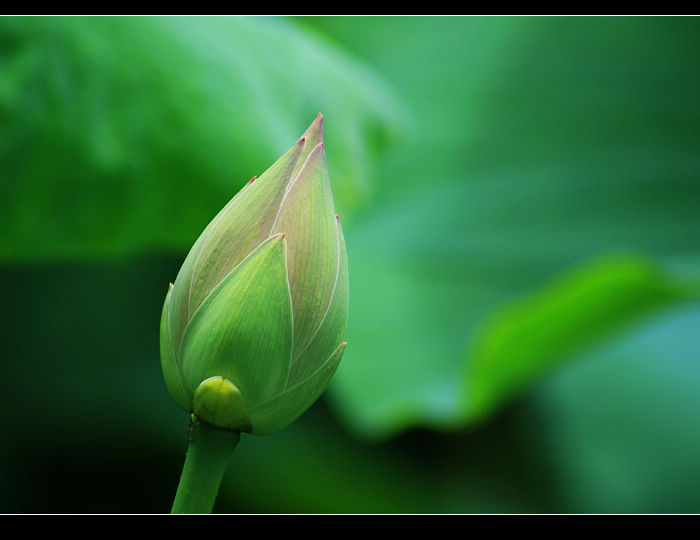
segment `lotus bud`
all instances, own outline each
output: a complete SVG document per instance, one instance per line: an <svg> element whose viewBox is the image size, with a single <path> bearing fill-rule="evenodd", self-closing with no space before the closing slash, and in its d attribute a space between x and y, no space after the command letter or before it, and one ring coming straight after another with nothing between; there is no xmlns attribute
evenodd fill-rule
<svg viewBox="0 0 700 540"><path fill-rule="evenodd" d="M268 435L286 426L312 405L329 384L343 354L348 307L347 255L341 227L334 208L324 152L322 120L320 113L296 144L258 178L254 177L215 217L193 245L165 299L160 328L161 363L167 387L177 403L207 423L237 431Z"/></svg>

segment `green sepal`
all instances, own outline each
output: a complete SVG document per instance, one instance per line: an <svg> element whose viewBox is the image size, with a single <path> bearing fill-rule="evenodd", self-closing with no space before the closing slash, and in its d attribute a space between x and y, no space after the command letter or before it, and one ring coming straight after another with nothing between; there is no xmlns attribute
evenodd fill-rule
<svg viewBox="0 0 700 540"><path fill-rule="evenodd" d="M249 432L251 427L244 399L238 388L230 381L220 376L214 376L203 381L195 391L193 401L193 411L197 418L212 425L237 431Z"/></svg>
<svg viewBox="0 0 700 540"><path fill-rule="evenodd" d="M282 234L269 238L251 252L208 296L190 322L183 336L180 352L183 372L188 386L195 389L204 379L218 375L230 380L240 391L249 407L271 398L284 390L288 380L293 340L293 327L290 295L287 281L286 240Z"/></svg>
<svg viewBox="0 0 700 540"><path fill-rule="evenodd" d="M192 396L186 386L182 372L174 351L170 331L170 325L169 318L171 297L174 285L170 284L168 292L165 299L162 311L160 329L160 342L161 364L167 388L174 399L181 407L188 411L191 409L192 400Z"/></svg>
<svg viewBox="0 0 700 540"><path fill-rule="evenodd" d="M343 341L335 351L316 372L303 381L291 387L272 399L249 409L249 415L252 426L252 433L256 435L265 435L273 433L283 428L300 416L316 401L327 387L339 364L347 343Z"/></svg>

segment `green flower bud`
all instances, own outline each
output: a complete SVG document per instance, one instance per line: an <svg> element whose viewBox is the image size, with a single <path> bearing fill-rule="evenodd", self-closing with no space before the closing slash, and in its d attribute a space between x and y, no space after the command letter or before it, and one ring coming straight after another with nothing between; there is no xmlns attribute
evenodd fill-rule
<svg viewBox="0 0 700 540"><path fill-rule="evenodd" d="M161 362L166 384L174 399L184 408L212 425L258 434L269 434L282 428L302 414L324 392L343 354L348 305L347 257L343 235L331 196L322 135L322 117L320 113L296 144L258 178L253 178L218 214L195 242L167 295L162 312L160 336Z"/></svg>

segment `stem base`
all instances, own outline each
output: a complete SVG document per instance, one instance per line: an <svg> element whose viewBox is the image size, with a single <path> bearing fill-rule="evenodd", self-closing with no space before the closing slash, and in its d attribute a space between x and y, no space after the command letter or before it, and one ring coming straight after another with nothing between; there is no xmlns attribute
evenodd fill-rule
<svg viewBox="0 0 700 540"><path fill-rule="evenodd" d="M227 469L230 457L240 438L240 432L213 426L204 422L195 420L180 481L173 505L171 513L176 514L200 514L211 513L224 475Z"/></svg>

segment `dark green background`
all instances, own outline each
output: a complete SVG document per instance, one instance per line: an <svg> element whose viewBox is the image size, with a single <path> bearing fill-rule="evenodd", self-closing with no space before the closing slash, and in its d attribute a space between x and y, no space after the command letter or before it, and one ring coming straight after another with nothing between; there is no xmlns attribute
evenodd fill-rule
<svg viewBox="0 0 700 540"><path fill-rule="evenodd" d="M276 435L241 437L214 511L236 513L531 513L695 513L700 511L700 110L700 20L674 17L546 17L0 18L0 276L3 287L0 328L4 422L0 447L0 513L168 513L186 451L188 415L169 397L160 372L158 329L162 301L192 243L214 215L252 175L259 175L298 138L319 111L323 113L330 176L348 247L351 300L346 353L326 395L301 418Z"/></svg>

